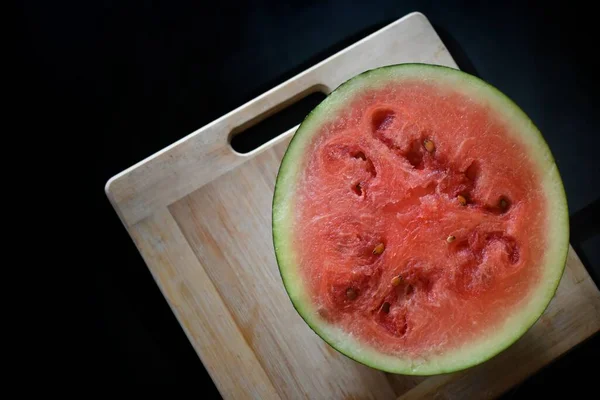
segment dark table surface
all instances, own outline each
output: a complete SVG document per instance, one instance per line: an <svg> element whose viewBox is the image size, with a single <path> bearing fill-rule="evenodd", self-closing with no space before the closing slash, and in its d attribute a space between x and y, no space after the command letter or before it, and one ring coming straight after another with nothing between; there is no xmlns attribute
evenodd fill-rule
<svg viewBox="0 0 600 400"><path fill-rule="evenodd" d="M84 136L92 137L95 173L90 180L98 240L88 249L95 262L83 271L88 282L83 301L89 303L81 339L94 344L81 350L90 372L84 378L91 384L109 387L123 383L151 386L162 384L193 388L195 395L218 398L217 392L103 193L108 178L334 53L412 11L421 11L429 18L461 68L492 83L509 95L527 112L542 131L555 156L566 187L571 215L571 241L597 285L600 280L599 224L600 174L597 120L598 100L596 15L587 8L573 4L541 2L495 2L485 5L472 1L368 1L362 2L334 1L258 1L234 3L174 2L144 2L90 1L55 2L21 2L25 47L47 89L65 94L72 102L72 113L86 121ZM521 398L565 392L580 398L592 397L597 385L598 334L510 392L505 398Z"/></svg>

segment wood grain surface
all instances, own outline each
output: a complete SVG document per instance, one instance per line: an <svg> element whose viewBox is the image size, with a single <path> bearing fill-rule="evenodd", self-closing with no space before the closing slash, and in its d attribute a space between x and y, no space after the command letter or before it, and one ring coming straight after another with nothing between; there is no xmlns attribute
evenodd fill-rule
<svg viewBox="0 0 600 400"><path fill-rule="evenodd" d="M162 292L223 397L227 399L416 399L429 398L458 399L471 398L484 399L496 397L590 336L600 330L600 294L575 253L570 249L566 272L551 305L532 329L520 340L503 353L481 365L462 372L425 378L386 374L354 362L329 347L304 323L291 304L282 285L274 255L271 232L271 204L277 170L295 128L248 154L241 155L232 150L228 141L231 135L253 124L299 97L316 90L328 92L353 75L377 66L405 62L426 62L456 67L455 63L426 18L421 13L413 13L386 27L112 178L106 185L107 196L130 234Z"/></svg>

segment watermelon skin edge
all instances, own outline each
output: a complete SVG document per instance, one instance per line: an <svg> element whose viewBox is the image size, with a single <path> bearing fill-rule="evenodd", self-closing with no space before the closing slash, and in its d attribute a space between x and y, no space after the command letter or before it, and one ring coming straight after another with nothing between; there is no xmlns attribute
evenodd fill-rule
<svg viewBox="0 0 600 400"><path fill-rule="evenodd" d="M554 296L564 272L569 246L569 226L568 207L565 189L553 156L541 133L527 115L510 98L493 86L477 77L453 68L438 65L418 63L408 63L384 66L366 71L342 83L305 117L290 142L280 165L276 180L272 204L272 237L277 264L284 287L295 309L309 327L323 340L340 353L361 364L389 373L422 376L456 372L481 364L502 352L522 337L540 318ZM488 100L504 111L508 119L515 125L535 162L542 170L547 171L543 179L544 192L548 201L549 228L547 239L550 243L544 260L543 277L530 300L520 311L510 316L501 329L474 343L470 343L442 355L425 359L410 359L389 356L363 344L321 319L311 305L295 267L291 223L293 207L294 178L299 171L304 148L311 136L311 128L319 125L344 105L344 100L362 88L368 88L403 76L445 80Z"/></svg>

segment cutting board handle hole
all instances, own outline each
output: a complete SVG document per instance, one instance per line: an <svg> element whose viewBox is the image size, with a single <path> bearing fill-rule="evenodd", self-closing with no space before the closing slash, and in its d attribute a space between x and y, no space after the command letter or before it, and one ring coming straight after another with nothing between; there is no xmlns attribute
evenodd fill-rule
<svg viewBox="0 0 600 400"><path fill-rule="evenodd" d="M278 105L272 109L236 128L232 131L229 137L229 141L233 150L241 154L247 154L279 136L295 126L301 123L308 114L313 109L326 97L327 88L323 86L319 85L309 89L286 101Z"/></svg>

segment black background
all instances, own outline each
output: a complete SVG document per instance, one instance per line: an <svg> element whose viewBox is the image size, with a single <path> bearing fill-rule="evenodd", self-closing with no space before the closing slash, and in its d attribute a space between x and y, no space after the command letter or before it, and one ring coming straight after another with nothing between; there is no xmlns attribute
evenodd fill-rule
<svg viewBox="0 0 600 400"><path fill-rule="evenodd" d="M20 33L17 39L26 58L23 68L40 93L66 101L56 119L69 121L81 143L76 150L88 161L84 186L92 190L86 199L89 218L93 218L94 241L82 250L94 262L79 271L87 284L76 300L87 307L85 315L76 321L83 327L77 331L81 364L71 366L89 387L114 387L122 383L152 387L165 384L180 388L189 387L200 397L215 398L219 396L104 194L104 185L111 176L336 52L410 12L421 11L429 18L461 68L490 82L514 99L532 118L543 133L556 158L567 191L571 218L571 240L597 285L600 280L598 201L600 197L597 115L598 105L596 12L578 3L506 2L373 1L219 2L131 2L123 1L20 2ZM597 335L506 395L510 399L567 392L579 398L595 397L599 339Z"/></svg>

